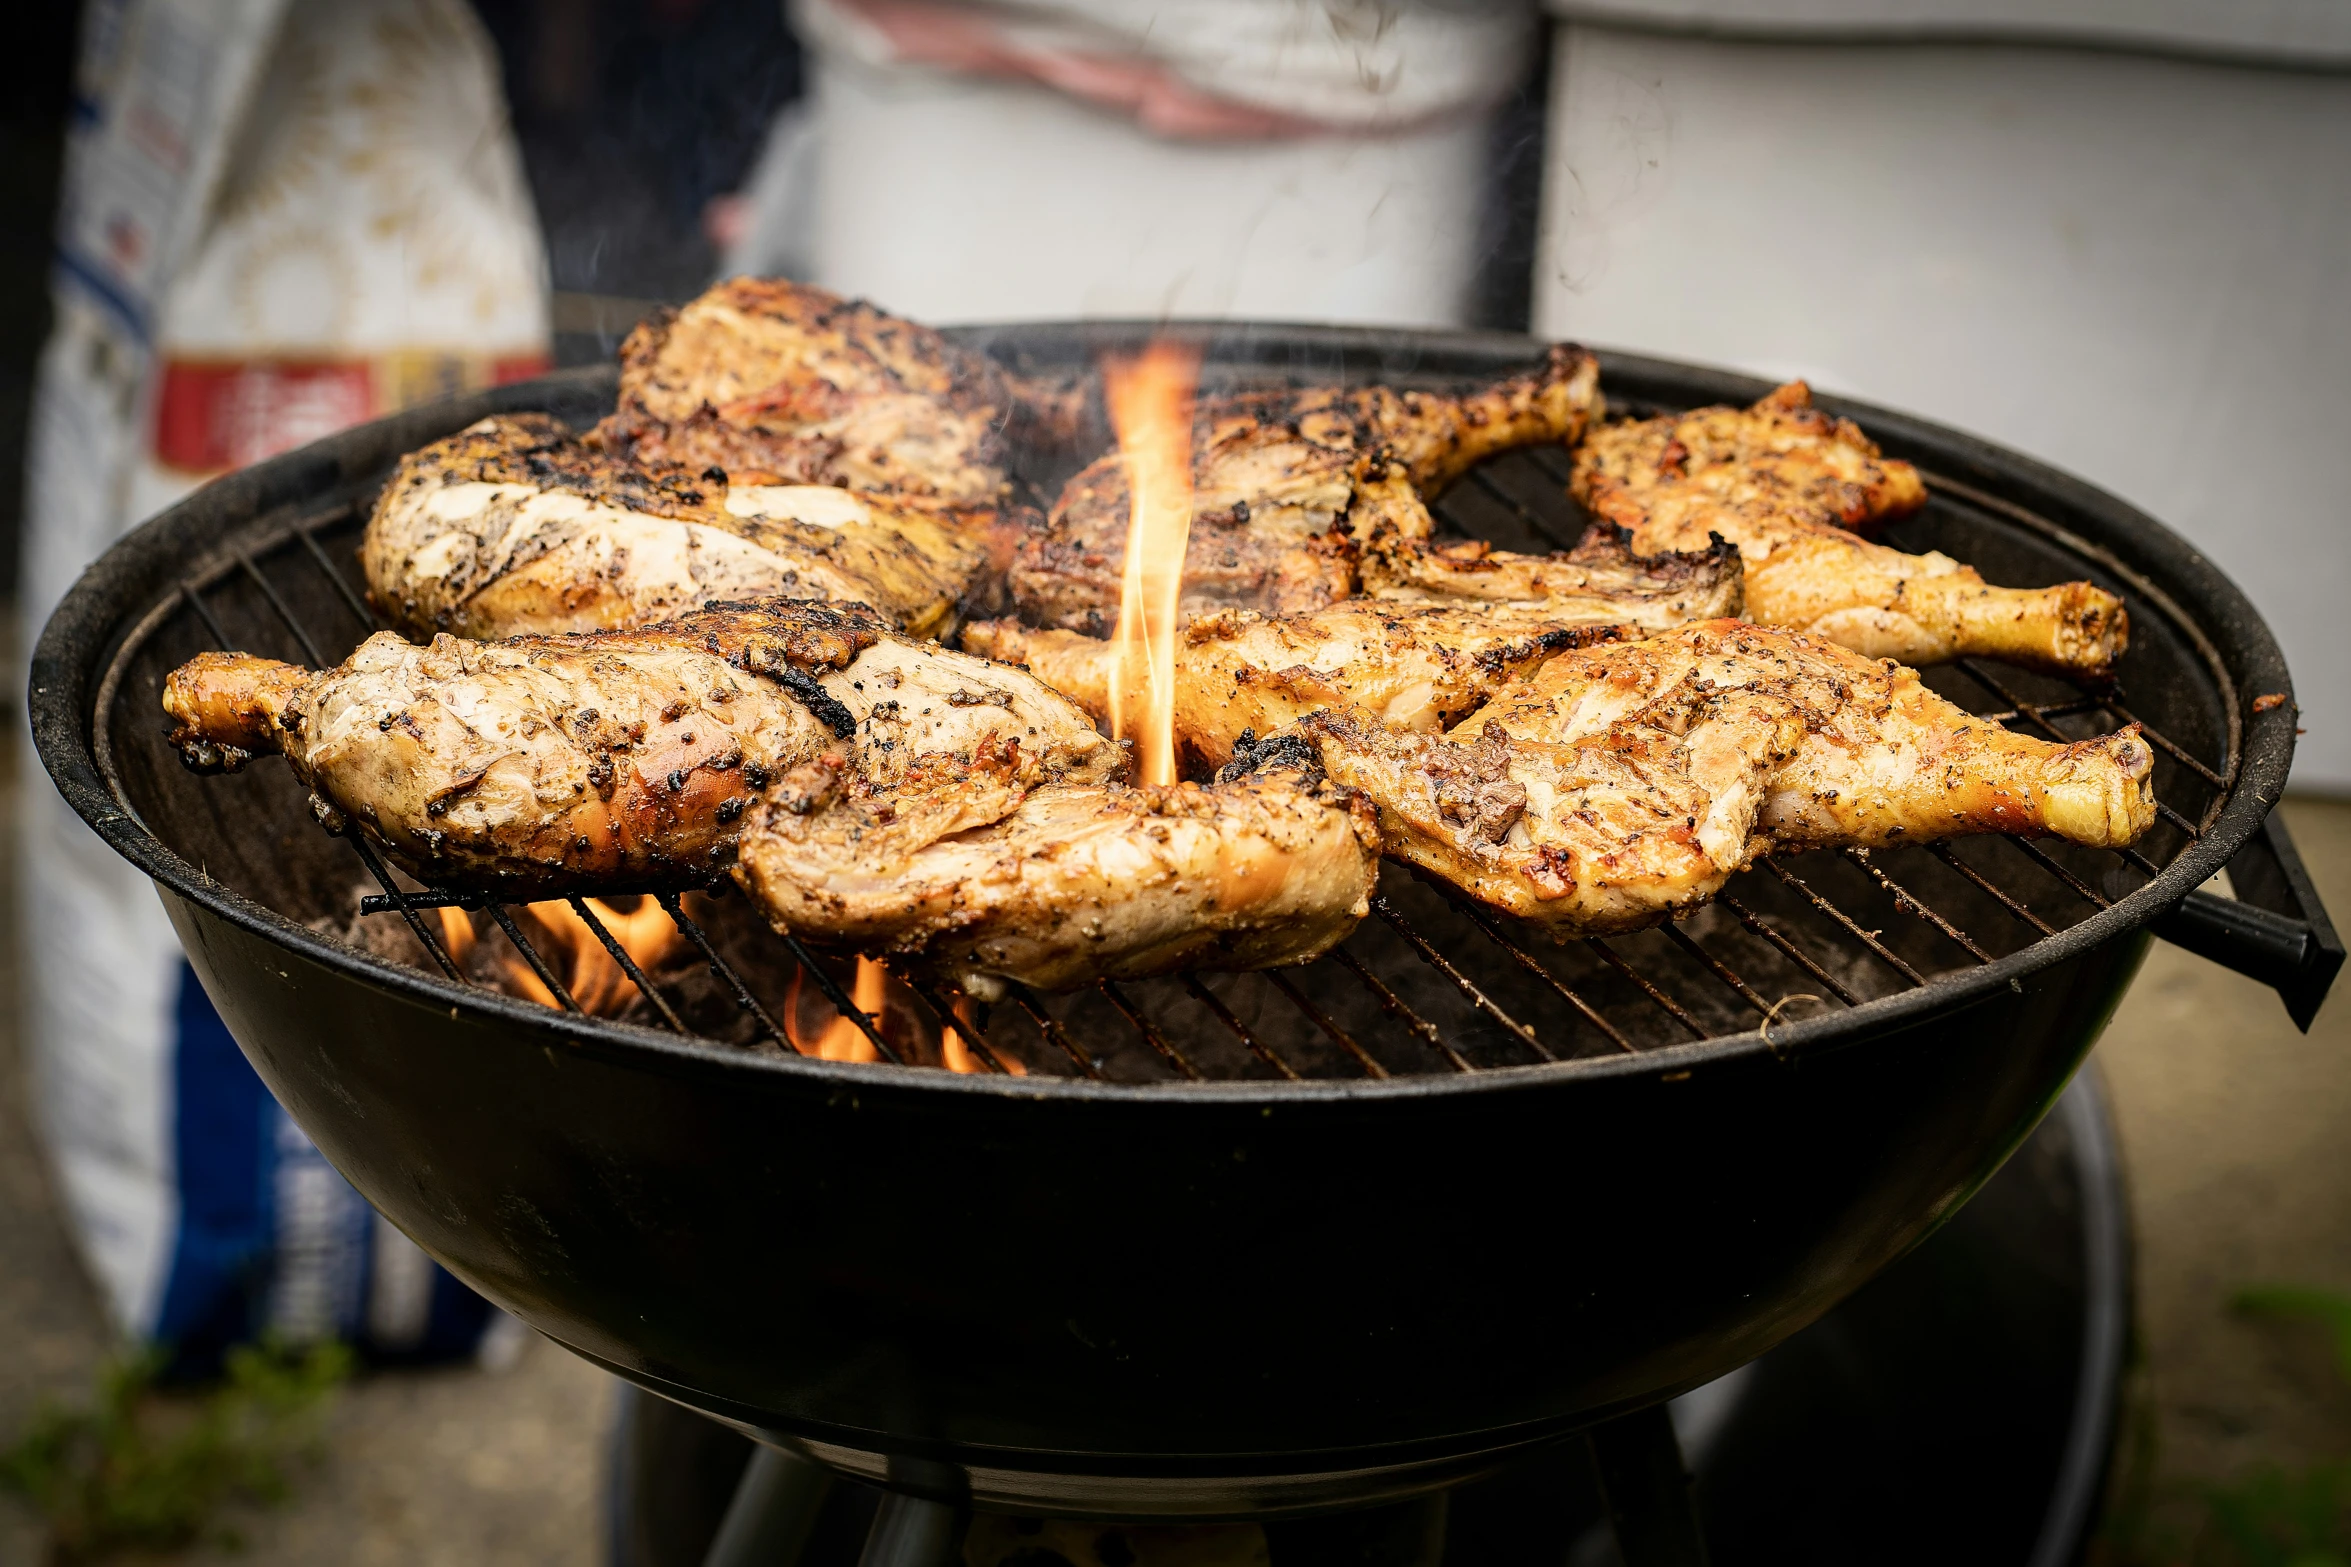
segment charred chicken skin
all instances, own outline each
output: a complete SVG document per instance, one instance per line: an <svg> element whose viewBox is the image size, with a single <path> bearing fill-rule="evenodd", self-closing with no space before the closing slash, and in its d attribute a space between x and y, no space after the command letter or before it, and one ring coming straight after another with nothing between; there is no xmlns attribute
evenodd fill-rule
<svg viewBox="0 0 2351 1567"><path fill-rule="evenodd" d="M1974 833L2058 836L2101 847L2129 844L2153 822L2152 753L2135 729L2067 745L2039 742L1965 713L1925 688L1911 669L1865 658L1817 637L1732 620L1556 655L1444 735L1400 732L1362 711L1333 708L1300 721L1333 780L1359 789L1375 803L1387 851L1566 939L1633 929L1669 920L1710 898L1735 871L1776 850L1909 844Z"/></svg>
<svg viewBox="0 0 2351 1567"><path fill-rule="evenodd" d="M425 880L519 902L566 893L689 886L732 871L777 925L813 939L888 946L983 994L1006 978L1048 986L1174 967L1307 961L1363 915L1379 850L1367 814L1314 777L1272 773L1204 790L1126 790L1123 755L1078 710L1025 671L902 639L861 608L777 601L718 606L641 630L475 643L444 635L425 648L379 633L336 669L314 672L243 654L205 654L170 675L163 698L175 745L197 767L233 767L259 753L282 752L330 827L360 826L403 868Z"/></svg>
<svg viewBox="0 0 2351 1567"><path fill-rule="evenodd" d="M1922 664L1980 655L2081 678L2105 679L2128 642L2127 614L2120 599L2084 581L2028 590L1987 585L1977 572L1939 553L1912 555L1867 541L1855 533L1916 509L1925 499L1924 483L1909 464L1884 459L1855 426L1812 409L1808 387L1792 382L1746 410L1723 407L1604 427L1590 434L1576 453L1572 492L1596 517L1629 529L1639 552L1695 548L1712 535L1730 541L1745 559L1747 614L1759 622L1809 631L1865 655Z"/></svg>
<svg viewBox="0 0 2351 1567"><path fill-rule="evenodd" d="M1599 409L1596 361L1582 349L1554 346L1542 367L1460 396L1377 387L1248 393L1204 400L1195 414L1193 515L1184 570L1183 608L1189 613L1240 607L1274 615L1318 609L1356 592L1357 542L1383 532L1401 541L1426 539L1432 526L1419 492L1440 487L1482 458L1514 446L1575 439ZM1125 463L1112 453L1072 477L1051 511L1044 533L1024 543L1011 572L1011 590L1023 619L1039 625L1105 635L1116 620L1130 504Z"/></svg>
<svg viewBox="0 0 2351 1567"><path fill-rule="evenodd" d="M622 346L618 407L596 432L608 449L643 462L671 462L697 473L716 466L738 484L829 485L987 506L1003 500L1008 430L1037 445L1068 445L1084 417L1085 397L1080 384L1025 380L932 329L814 287L776 279L739 278L718 284L678 310L659 312L633 330Z"/></svg>
<svg viewBox="0 0 2351 1567"><path fill-rule="evenodd" d="M669 465L625 463L582 443L545 415L495 416L404 458L374 507L360 559L375 603L401 628L422 637L442 632L478 638L626 628L662 620L711 601L791 596L864 603L909 635L942 635L969 609L992 610L1013 542L1033 525L1033 514L1017 508L957 505L819 486L736 484Z"/></svg>

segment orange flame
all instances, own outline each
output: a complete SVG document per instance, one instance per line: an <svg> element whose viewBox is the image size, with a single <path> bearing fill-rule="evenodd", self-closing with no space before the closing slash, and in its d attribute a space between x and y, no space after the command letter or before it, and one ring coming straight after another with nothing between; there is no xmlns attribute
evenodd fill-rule
<svg viewBox="0 0 2351 1567"><path fill-rule="evenodd" d="M528 904L527 911L541 929L531 938L585 1013L593 1016L623 1013L637 992L632 980L565 900ZM802 1022L804 971L795 970L781 1020L790 1043L802 1054L833 1061L870 1062L880 1059L872 1041L855 1022L819 1000L825 1020L812 1027ZM650 973L683 937L655 898L643 897L627 914L596 898L582 900L642 971ZM975 1074L989 1070L976 1053L980 1047L970 998L959 996L953 1003L953 1023L939 1030L939 1064L954 1073ZM860 956L852 989L852 1003L886 1032L893 1008L904 1014L893 978L884 963ZM519 956L503 952L497 959L501 988L553 1009L560 1005L550 990ZM442 941L461 972L478 944L474 921L464 910L445 906L437 909ZM1013 1076L1027 1075L1019 1060L991 1054L990 1059Z"/></svg>
<svg viewBox="0 0 2351 1567"><path fill-rule="evenodd" d="M836 1011L828 1022L815 1029L804 1028L799 1019L803 974L795 973L784 1014L785 1031L799 1053L830 1061L869 1062L880 1059L872 1041L854 1021ZM874 1021L877 1029L884 1027L888 1000L889 976L884 965L860 955L851 996L852 1003Z"/></svg>
<svg viewBox="0 0 2351 1567"><path fill-rule="evenodd" d="M941 1064L949 1071L961 1074L977 1074L988 1070L976 1052L987 1048L978 1031L972 1027L974 1006L969 996L958 995L952 1004L954 1018L960 1028L952 1026L943 1028L940 1039ZM1010 1076L1026 1076L1026 1067L1016 1058L1000 1055L991 1050L988 1058Z"/></svg>
<svg viewBox="0 0 2351 1567"><path fill-rule="evenodd" d="M614 1015L624 1011L637 994L634 982L565 899L528 904L528 910L548 937L540 949L582 1010L591 1015ZM642 896L633 910L624 914L600 899L581 900L642 971L650 972L682 938L673 921L655 898ZM519 956L501 959L502 978L510 991L550 1007L559 1005L549 989ZM467 946L472 940L471 923L459 914L456 922L465 924ZM451 910L442 910L445 933L452 933Z"/></svg>
<svg viewBox="0 0 2351 1567"><path fill-rule="evenodd" d="M463 974L477 938L470 916L460 909L444 905L436 910L441 925L443 942L456 968Z"/></svg>
<svg viewBox="0 0 2351 1567"><path fill-rule="evenodd" d="M1111 360L1104 364L1105 399L1127 472L1130 506L1120 610L1113 641L1109 699L1113 738L1135 739L1141 781L1150 785L1176 782L1173 742L1175 691L1174 652L1184 566L1192 517L1191 414L1200 361L1197 347L1160 339L1132 359Z"/></svg>

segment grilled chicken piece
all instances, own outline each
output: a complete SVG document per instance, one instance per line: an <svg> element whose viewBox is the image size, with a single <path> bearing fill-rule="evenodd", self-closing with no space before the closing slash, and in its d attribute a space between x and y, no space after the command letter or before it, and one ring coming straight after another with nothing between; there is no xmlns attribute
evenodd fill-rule
<svg viewBox="0 0 2351 1567"><path fill-rule="evenodd" d="M1325 706L1352 707L1400 730L1438 732L1455 723L1552 655L1629 634L1614 622L1561 616L1509 605L1395 605L1360 598L1307 614L1274 618L1232 608L1194 618L1177 643L1175 720L1178 751L1191 770L1219 768L1231 760L1246 735L1266 736ZM1108 717L1114 643L1064 630L1030 630L1010 620L967 626L965 647L1028 669L1102 721Z"/></svg>
<svg viewBox="0 0 2351 1567"><path fill-rule="evenodd" d="M1014 541L1035 522L1026 509L957 505L810 485L735 485L670 465L635 465L585 445L545 415L494 416L404 458L372 514L360 554L373 600L400 627L422 637L438 632L485 638L623 628L659 621L711 601L793 596L865 603L909 635L944 635L967 608L992 609Z"/></svg>
<svg viewBox="0 0 2351 1567"><path fill-rule="evenodd" d="M1705 553L1634 558L1623 530L1600 525L1574 552L1546 557L1511 555L1474 542L1440 546L1382 535L1365 548L1365 584L1377 592L1304 614L1276 616L1229 608L1194 617L1176 645L1178 751L1192 769L1224 766L1245 734L1268 735L1327 705L1354 706L1401 730L1446 729L1556 652L1737 613L1742 600L1738 553L1719 541ZM961 639L968 650L1027 667L1102 721L1109 716L1113 643L1078 633L999 621L968 624Z"/></svg>
<svg viewBox="0 0 2351 1567"><path fill-rule="evenodd" d="M1518 445L1575 439L1599 408L1596 361L1580 348L1554 346L1541 367L1460 396L1376 387L1249 393L1204 400L1195 414L1194 513L1186 560L1183 608L1191 613L1230 607L1285 614L1320 608L1354 592L1356 542L1383 530L1403 540L1427 538L1432 526L1418 491L1437 489L1483 457ZM1125 463L1113 452L1070 479L1040 535L1024 544L1011 573L1012 592L1024 619L1037 624L1103 635L1115 624L1130 506Z"/></svg>
<svg viewBox="0 0 2351 1567"><path fill-rule="evenodd" d="M422 648L381 632L337 668L316 673L244 654L206 654L172 673L163 695L175 742L194 765L235 767L254 754L282 751L327 821L357 820L404 869L433 882L494 892L509 900L704 882L731 863L744 807L773 781L836 749L875 787L888 788L914 758L990 759L991 777L1031 788L1051 780L1108 781L1122 766L1119 752L1073 707L1026 672L899 638L861 608L779 601L716 607L642 630L482 643L441 635Z"/></svg>
<svg viewBox="0 0 2351 1567"><path fill-rule="evenodd" d="M1564 938L1635 929L1668 920L1712 897L1729 876L1772 851L1921 842L1977 832L2059 836L2100 847L2129 844L2153 822L2152 753L2135 729L2072 744L2046 744L1969 715L1927 690L1909 668L1866 659L1811 635L1721 620L1553 657L1444 737L1398 732L1365 713L1334 709L1303 719L1298 732L1316 745L1332 780L1360 789L1375 802L1388 851Z"/></svg>
<svg viewBox="0 0 2351 1567"><path fill-rule="evenodd" d="M1662 491L1701 490L1734 505L1799 505L1807 512L1859 530L1917 510L1927 498L1924 482L1912 464L1886 458L1855 424L1816 409L1806 382L1785 383L1747 409L1719 405L1670 416L1603 426L1587 434L1576 456L1580 483L1604 479L1618 492L1644 504Z"/></svg>
<svg viewBox="0 0 2351 1567"><path fill-rule="evenodd" d="M1596 516L1629 529L1640 552L1690 549L1718 534L1745 557L1747 614L1758 622L1806 630L1860 653L1920 664L1981 655L2079 678L2106 679L2128 642L2128 618L2121 599L2082 581L2028 590L1987 585L1976 571L1936 552L1914 556L1866 541L1851 531L1911 511L1924 501L1924 485L1909 464L1884 461L1854 426L1814 412L1803 383L1791 383L1746 411L1723 408L1605 428L1587 439L1575 457L1573 493Z"/></svg>
<svg viewBox="0 0 2351 1567"><path fill-rule="evenodd" d="M806 772L812 793L786 788L758 808L744 839L738 878L780 929L864 948L919 953L919 962L983 999L1000 999L1006 979L1047 990L1194 969L1254 969L1308 962L1340 942L1366 914L1378 875L1379 841L1368 805L1322 780L1319 767L1276 766L1208 786L1058 785L1035 789L992 823L952 835L902 830L911 782L884 793L821 763ZM987 785L981 768L943 767L929 785L950 799Z"/></svg>
<svg viewBox="0 0 2351 1567"><path fill-rule="evenodd" d="M1054 989L1103 977L1310 961L1366 914L1379 851L1367 806L1294 766L1207 788L1124 789L1124 756L1073 707L1024 671L896 638L864 610L783 601L712 609L639 631L475 643L444 635L423 649L379 633L339 668L318 673L247 655L205 654L171 674L163 698L183 755L200 768L234 767L258 753L282 751L330 828L357 823L412 875L508 900L698 884L730 870L778 927L812 938L889 947L976 994L995 995L1006 979Z"/></svg>
<svg viewBox="0 0 2351 1567"><path fill-rule="evenodd" d="M633 330L622 346L619 403L597 434L608 448L641 461L669 461L698 473L715 465L740 484L823 484L987 506L1004 498L1007 429L1038 445L1069 445L1082 423L1087 398L1080 384L1025 380L929 328L812 286L773 279L738 278L718 284L678 310L658 312Z"/></svg>

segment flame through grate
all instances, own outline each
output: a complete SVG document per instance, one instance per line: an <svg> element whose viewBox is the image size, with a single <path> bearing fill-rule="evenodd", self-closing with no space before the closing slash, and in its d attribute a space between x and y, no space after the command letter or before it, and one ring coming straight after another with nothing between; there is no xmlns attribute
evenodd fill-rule
<svg viewBox="0 0 2351 1567"><path fill-rule="evenodd" d="M1386 868L1371 918L1337 950L1303 969L1100 984L1064 997L1014 989L993 1009L948 996L867 956L850 967L790 936L763 937L760 963L794 971L791 1005L770 1008L744 969L674 890L650 892L626 923L640 930L656 908L767 1049L986 1073L1039 1073L1136 1082L1232 1078L1366 1078L1487 1070L1626 1053L1763 1028L1933 984L1937 976L1992 962L2091 915L2145 882L2211 826L2230 791L2238 761L2234 723L2217 764L2150 726L2143 731L2158 753L2159 824L2140 847L2114 852L1991 837L1896 850L1828 852L1769 859L1735 878L1714 904L1657 930L1559 945L1394 864ZM579 1014L604 1010L629 989L643 997L654 1025L690 1036L686 1010L641 961L612 904L576 897L526 913L543 932L568 925L575 940L552 960L512 910L444 890L404 888L356 831L346 837L378 891L360 901L363 914L397 917L447 979L471 984L444 910L484 913L528 971L503 988ZM315 668L380 625L328 549L356 534L363 508L350 502L287 518L267 547L233 554L183 581L116 656L116 669L183 607L216 648L238 647L209 601L242 580ZM1572 548L1584 519L1567 496L1564 452L1513 452L1476 468L1431 507L1444 529L1526 548ZM2045 738L2072 740L2138 720L2119 696L1972 661L1927 672L1936 689L1979 715ZM1935 501L2006 519L2073 548L2087 548L2007 501L1929 474ZM2139 593L2107 562L2140 622L2178 614L2156 595ZM838 1016L830 1030L799 1019L801 980ZM307 627L289 598L322 605L352 626ZM331 591L293 590L293 574L321 573Z"/></svg>

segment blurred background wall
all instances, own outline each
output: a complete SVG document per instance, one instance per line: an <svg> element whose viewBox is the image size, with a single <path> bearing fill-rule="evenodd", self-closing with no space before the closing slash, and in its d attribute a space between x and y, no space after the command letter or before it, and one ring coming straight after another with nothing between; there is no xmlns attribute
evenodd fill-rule
<svg viewBox="0 0 2351 1567"><path fill-rule="evenodd" d="M2296 786L2351 791L2351 634L2351 308L2351 7L2291 0L2164 0L2164 4L1910 0L1567 0L1552 42L1550 135L1533 315L1536 332L1789 376L1940 420L2035 455L2123 496L2191 538L2245 590L2285 645L2305 719Z"/></svg>

